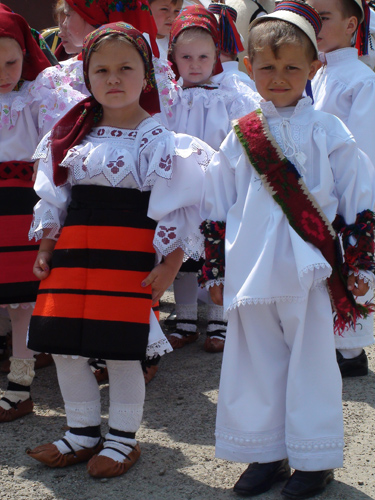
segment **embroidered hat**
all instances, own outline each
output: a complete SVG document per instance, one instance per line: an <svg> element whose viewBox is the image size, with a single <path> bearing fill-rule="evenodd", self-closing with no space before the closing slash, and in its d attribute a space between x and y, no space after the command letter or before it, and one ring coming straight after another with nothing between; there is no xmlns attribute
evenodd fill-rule
<svg viewBox="0 0 375 500"><path fill-rule="evenodd" d="M314 8L302 1L296 0L283 0L277 4L276 9L272 13L256 19L250 24L250 30L259 23L272 19L277 19L285 21L296 26L304 32L311 41L318 56L317 36L322 26L322 21L318 12Z"/></svg>
<svg viewBox="0 0 375 500"><path fill-rule="evenodd" d="M355 47L357 48L359 56L368 55L368 47L370 36L370 9L368 3L364 0L354 0L356 4L360 7L362 15L361 19L359 21L360 23L357 30L356 37L356 42Z"/></svg>
<svg viewBox="0 0 375 500"><path fill-rule="evenodd" d="M169 43L169 49L175 43L179 35L185 30L191 28L200 28L208 32L211 36L217 50L217 56L216 63L214 67L212 75L220 74L223 70L220 60L220 43L219 26L214 14L213 14L203 6L196 4L183 8L172 24ZM177 66L174 61L170 50L168 53L168 59L175 74L177 81L179 78L179 74Z"/></svg>
<svg viewBox="0 0 375 500"><path fill-rule="evenodd" d="M80 143L100 119L102 115L102 106L92 97L88 97L72 108L54 127L51 134L51 145L53 169L53 180L57 186L64 184L67 180L68 170L59 165L69 149ZM138 51L144 63L147 85L141 92L139 104L146 111L151 114L160 113L159 97L154 72L151 49L142 34L132 26L122 22L105 25L89 34L84 41L83 52L83 69L86 86L90 91L90 83L88 77L89 62L95 45L104 37L111 34L120 34Z"/></svg>
<svg viewBox="0 0 375 500"><path fill-rule="evenodd" d="M23 17L15 13L7 6L3 4L0 4L0 37L11 38L17 41L23 51L24 57L21 78L24 80L33 81L41 71L50 66L51 64L34 38L29 25Z"/></svg>
<svg viewBox="0 0 375 500"><path fill-rule="evenodd" d="M218 17L219 27L219 31L221 35L221 49L223 52L235 54L244 50L240 34L239 33L235 24L237 17L237 11L233 8L227 5L220 3L212 3L208 6L208 10Z"/></svg>
<svg viewBox="0 0 375 500"><path fill-rule="evenodd" d="M153 53L157 58L159 55L159 50L156 42L157 28L151 12L148 0L66 0L70 7L75 11L88 23L98 29L101 25L117 22L125 22L131 24L142 33L147 33L150 37L150 42Z"/></svg>

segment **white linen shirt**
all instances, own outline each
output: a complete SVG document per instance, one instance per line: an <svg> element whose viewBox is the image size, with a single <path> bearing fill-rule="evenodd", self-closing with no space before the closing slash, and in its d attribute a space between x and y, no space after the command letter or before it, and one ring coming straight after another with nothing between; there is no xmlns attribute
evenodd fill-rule
<svg viewBox="0 0 375 500"><path fill-rule="evenodd" d="M211 161L205 177L201 211L201 218L226 222L224 308L229 309L240 305L286 301L297 301L306 299L309 290L331 275L331 267L318 249L313 245L304 241L289 224L283 211L263 185L258 175L251 165L235 133L231 132ZM267 120L272 134L284 153L300 172L308 188L332 223L337 213L343 216L347 223L354 223L357 213L367 209L374 209L375 199L375 170L367 156L359 150L351 134L342 122L333 115L314 110L311 105L311 99L307 97L300 100L295 108L285 109L276 109L272 102L261 102L260 106Z"/></svg>
<svg viewBox="0 0 375 500"><path fill-rule="evenodd" d="M318 71L312 82L312 89L315 109L334 114L342 120L352 133L359 146L370 158L375 166L375 73L368 68L365 64L358 60L358 54L356 48L344 48L324 54L327 62Z"/></svg>

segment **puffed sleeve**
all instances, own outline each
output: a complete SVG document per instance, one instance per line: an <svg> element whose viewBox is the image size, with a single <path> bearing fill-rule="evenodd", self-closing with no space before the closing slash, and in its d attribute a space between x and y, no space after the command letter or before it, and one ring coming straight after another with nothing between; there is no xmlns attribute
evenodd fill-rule
<svg viewBox="0 0 375 500"><path fill-rule="evenodd" d="M241 154L241 148L234 132L232 131L223 142L219 151L215 153L209 165L204 179L200 213L202 220L226 221L228 211L235 202L237 197L235 170L233 166L239 158L235 156Z"/></svg>
<svg viewBox="0 0 375 500"><path fill-rule="evenodd" d="M353 134L358 145L369 157L374 164L375 162L375 143L374 139L375 123L375 77L357 86L353 89L352 102L348 119L346 123L349 129Z"/></svg>
<svg viewBox="0 0 375 500"><path fill-rule="evenodd" d="M48 68L41 72L30 87L29 91L30 105L32 112L36 115L39 131L39 140L41 140L45 134L49 132L53 127L69 110L86 97L85 95L71 87L69 83L70 81L66 76L64 77L61 69L58 65L54 67Z"/></svg>
<svg viewBox="0 0 375 500"><path fill-rule="evenodd" d="M57 240L65 220L67 214L67 210L71 197L71 187L70 183L57 187L54 183L52 177L52 164L50 150L47 148L47 157L39 159L39 165L34 188L41 200L35 205L33 219L29 234L30 241L33 237L37 241L44 237L47 238ZM43 140L47 145L49 138L49 134ZM44 144L43 148L46 149Z"/></svg>
<svg viewBox="0 0 375 500"><path fill-rule="evenodd" d="M174 147L170 154L162 154L160 158L161 166L165 169L166 161L170 173L168 177L155 174L149 203L148 216L158 222L154 239L154 246L159 257L168 255L177 248L182 248L187 257L197 260L203 255L203 239L199 229L201 221L199 209L205 170L214 152L208 145L196 138L183 134L172 134L174 139Z"/></svg>

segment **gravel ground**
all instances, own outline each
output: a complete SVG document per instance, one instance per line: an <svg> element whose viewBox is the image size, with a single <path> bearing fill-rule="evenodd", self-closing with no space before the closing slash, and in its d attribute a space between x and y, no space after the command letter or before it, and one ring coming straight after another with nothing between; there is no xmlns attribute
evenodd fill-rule
<svg viewBox="0 0 375 500"><path fill-rule="evenodd" d="M89 477L84 464L64 469L51 469L29 458L24 449L59 438L65 431L64 409L57 382L55 368L51 366L37 372L32 392L35 403L35 413L17 421L0 425L0 500L220 500L240 498L232 492L233 485L246 466L214 459L214 424L222 354L208 354L203 351L204 335L197 342L162 358L157 376L147 387L143 424L137 436L141 445L142 455L138 463L125 475L119 478L96 480ZM345 468L335 472L335 480L317 500L360 500L375 499L375 347L367 348L370 365L369 377L344 380L343 399L346 437ZM103 433L106 432L108 416L108 385L102 384L101 389L103 405ZM263 500L281 499L279 485L259 498ZM163 311L171 311L171 294L166 295ZM6 387L6 375L0 374L0 387Z"/></svg>

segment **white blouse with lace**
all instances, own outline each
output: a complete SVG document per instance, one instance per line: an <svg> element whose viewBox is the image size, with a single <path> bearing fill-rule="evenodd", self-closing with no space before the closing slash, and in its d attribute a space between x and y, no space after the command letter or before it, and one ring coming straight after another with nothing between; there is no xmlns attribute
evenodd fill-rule
<svg viewBox="0 0 375 500"><path fill-rule="evenodd" d="M81 94L74 91L69 86L63 85L58 89L54 88L45 72L42 72L34 82L25 81L19 90L0 95L0 141L1 145L0 156L0 162L16 160L21 161L31 161L34 152L39 142L46 133L50 131L56 122L82 98Z"/></svg>
<svg viewBox="0 0 375 500"><path fill-rule="evenodd" d="M72 186L80 184L108 186L151 191L148 212L148 216L158 222L154 240L154 246L157 252L158 260L178 247L182 248L188 257L199 259L203 252L203 242L199 230L199 205L204 172L213 152L205 143L193 137L168 131L152 118L146 118L135 130L119 129L108 127L95 127L82 143L70 149L60 165L68 169L68 180L65 185L56 187L52 180L51 156L48 146L49 136L45 137L36 153L36 158L41 158L35 185L35 190L41 199L34 208L34 219L28 237L38 240L44 236L56 240L64 223L70 199Z"/></svg>
<svg viewBox="0 0 375 500"><path fill-rule="evenodd" d="M311 288L316 286L331 275L331 267L318 249L313 245L304 241L291 227L283 211L265 188L257 173L251 166L235 133L231 132L218 152L214 155L205 177L203 202L201 208L201 218L226 222L226 273L224 291L224 307L227 309L249 304L304 300ZM334 116L312 109L310 98L302 98L294 108L276 108L271 102L261 102L260 106L268 122L271 132L285 155L296 167L302 176L305 183L331 222L335 219L337 213L343 216L348 224L353 223L358 212L375 207L375 171L369 159L358 148L353 138L341 121Z"/></svg>
<svg viewBox="0 0 375 500"><path fill-rule="evenodd" d="M183 88L171 82L169 88L168 101L167 107L162 103L164 107L163 112L155 117L170 130L193 135L203 140L217 151L231 129L231 120L239 118L257 108L260 96L234 76L225 78L220 84L211 83L207 88L199 87ZM166 87L163 92L167 93Z"/></svg>

